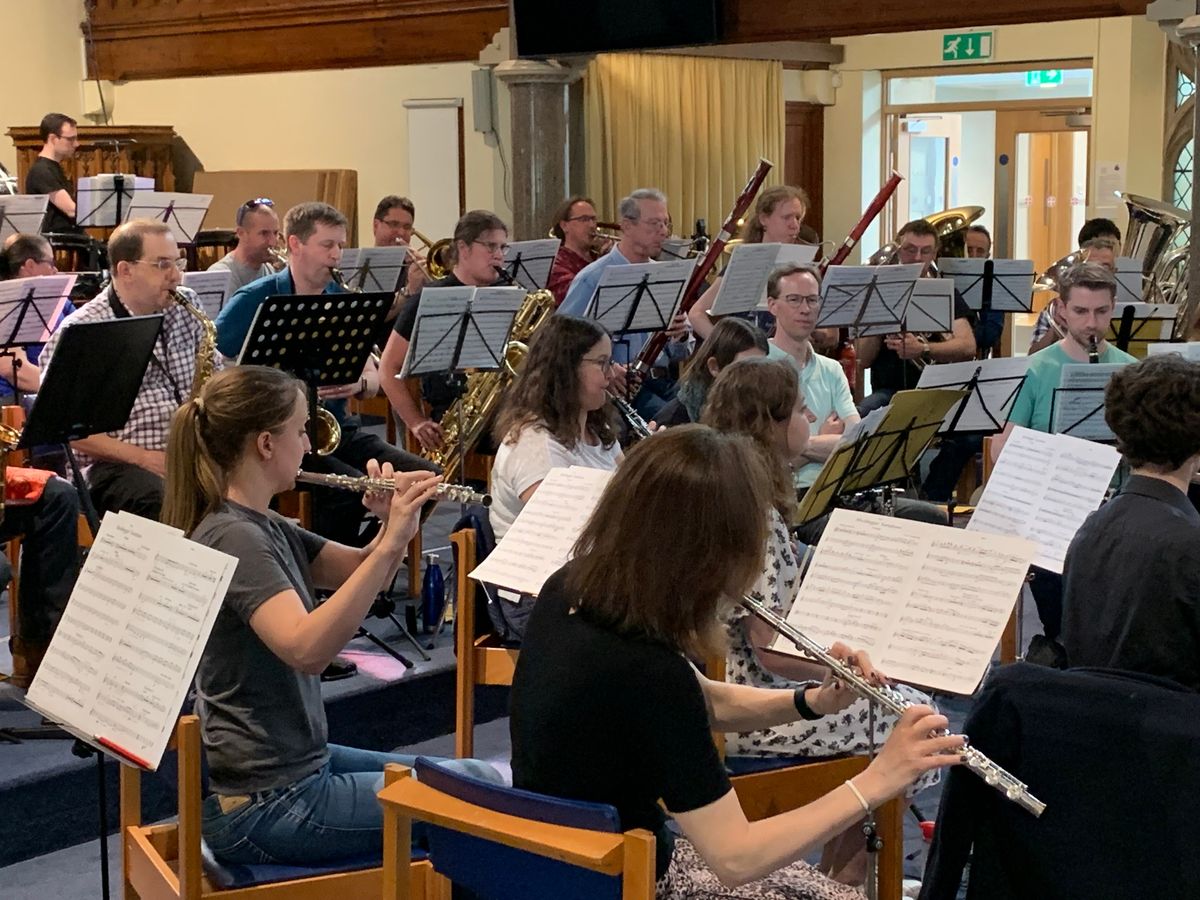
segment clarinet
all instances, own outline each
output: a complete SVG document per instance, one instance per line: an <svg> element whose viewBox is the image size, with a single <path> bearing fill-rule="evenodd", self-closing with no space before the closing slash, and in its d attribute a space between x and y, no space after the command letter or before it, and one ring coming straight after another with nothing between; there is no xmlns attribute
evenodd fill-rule
<svg viewBox="0 0 1200 900"><path fill-rule="evenodd" d="M1089 364L1099 364L1099 359L1098 342L1094 335L1089 335L1088 354Z"/></svg>
<svg viewBox="0 0 1200 900"><path fill-rule="evenodd" d="M762 603L744 595L740 604L790 641L802 652L831 669L836 678L861 697L875 703L893 714L900 715L912 704L891 687L875 685L836 658ZM1038 818L1044 811L1046 804L1033 795L1025 784L973 747L966 744L959 754L965 766L1006 797Z"/></svg>
<svg viewBox="0 0 1200 900"><path fill-rule="evenodd" d="M607 391L608 398L627 425L631 434L640 439L649 437L652 433L647 422L641 417L630 403L612 391Z"/></svg>

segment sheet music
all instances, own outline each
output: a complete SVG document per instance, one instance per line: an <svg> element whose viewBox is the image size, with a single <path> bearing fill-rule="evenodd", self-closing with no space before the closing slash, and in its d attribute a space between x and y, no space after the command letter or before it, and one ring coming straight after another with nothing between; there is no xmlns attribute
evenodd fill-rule
<svg viewBox="0 0 1200 900"><path fill-rule="evenodd" d="M766 307L767 287L770 276L775 269L788 264L803 265L812 263L819 248L813 245L774 243L743 244L735 246L728 265L722 274L720 286L709 313L714 316L744 313Z"/></svg>
<svg viewBox="0 0 1200 900"><path fill-rule="evenodd" d="M40 234L49 199L49 194L20 194L16 195L0 195L0 242L15 233Z"/></svg>
<svg viewBox="0 0 1200 900"><path fill-rule="evenodd" d="M946 388L966 389L975 377L975 387L965 399L953 405L948 412L938 433L943 434L952 430L956 433L993 433L1003 430L1022 386L1028 366L1029 357L1014 357L931 365L924 367L917 385L917 389Z"/></svg>
<svg viewBox="0 0 1200 900"><path fill-rule="evenodd" d="M503 268L514 280L515 284L530 292L545 289L555 257L561 244L560 240L556 238L512 242L505 253Z"/></svg>
<svg viewBox="0 0 1200 900"><path fill-rule="evenodd" d="M954 310L954 283L947 279L918 278L915 284L900 328L887 324L862 326L858 332L858 336L893 334L902 330L915 333L949 333L953 330Z"/></svg>
<svg viewBox="0 0 1200 900"><path fill-rule="evenodd" d="M874 663L891 678L957 694L972 694L985 674L1019 592L1035 550L1033 542L1017 537L977 534L928 523L838 509L833 512L787 618L790 624L825 646L839 640L870 653ZM786 638L778 637L772 649L801 656Z"/></svg>
<svg viewBox="0 0 1200 900"><path fill-rule="evenodd" d="M525 289L517 287L456 287L424 288L408 352L399 378L466 369L496 369L502 364L504 347L514 319L525 297Z"/></svg>
<svg viewBox="0 0 1200 900"><path fill-rule="evenodd" d="M1166 353L1174 353L1182 356L1189 361L1200 362L1200 342L1171 342L1169 343L1152 343L1147 345L1147 355L1151 356Z"/></svg>
<svg viewBox="0 0 1200 900"><path fill-rule="evenodd" d="M26 700L28 705L96 741L104 738L155 768L162 757L237 564L236 558L185 539L180 531L126 512L106 516Z"/></svg>
<svg viewBox="0 0 1200 900"><path fill-rule="evenodd" d="M495 369L503 365L504 351L514 320L526 297L525 289L520 287L489 287L476 289L470 305L471 320L466 330L459 353L458 368Z"/></svg>
<svg viewBox="0 0 1200 900"><path fill-rule="evenodd" d="M667 328L679 305L683 290L696 263L695 259L607 266L583 316L596 320L615 335L635 332L660 331ZM637 303L630 321L631 304ZM638 289L644 280L645 285L639 296Z"/></svg>
<svg viewBox="0 0 1200 900"><path fill-rule="evenodd" d="M184 272L182 284L196 293L201 309L214 321L228 299L233 273L228 270L207 270L199 272Z"/></svg>
<svg viewBox="0 0 1200 900"><path fill-rule="evenodd" d="M1093 441L1112 441L1116 438L1104 418L1104 391L1113 373L1127 363L1065 364L1061 370L1059 388L1055 389L1052 398L1050 429L1052 433L1063 433Z"/></svg>
<svg viewBox="0 0 1200 900"><path fill-rule="evenodd" d="M846 327L857 329L863 326L886 325L896 330L903 319L912 294L923 267L920 263L907 265L865 266L831 266L826 270L822 286L822 304L816 327Z"/></svg>
<svg viewBox="0 0 1200 900"><path fill-rule="evenodd" d="M0 346L29 346L46 342L62 317L64 309L77 277L77 273L61 273L53 275L23 278L0 281ZM32 308L25 301L31 297ZM23 309L24 315L17 327Z"/></svg>
<svg viewBox="0 0 1200 900"><path fill-rule="evenodd" d="M1118 300L1114 307L1106 339L1111 342L1117 341L1123 318L1127 309L1133 308L1133 318L1130 337L1140 341L1157 341L1170 339L1179 308L1174 304L1159 304L1121 301L1122 293L1118 291Z"/></svg>
<svg viewBox="0 0 1200 900"><path fill-rule="evenodd" d="M1142 263L1134 257L1117 257L1115 264L1115 275L1117 283L1116 300L1117 308L1130 303L1141 303L1144 297Z"/></svg>
<svg viewBox="0 0 1200 900"><path fill-rule="evenodd" d="M345 248L338 266L347 284L362 291L395 293L399 287L399 279L409 256L408 247L398 245L378 247Z"/></svg>
<svg viewBox="0 0 1200 900"><path fill-rule="evenodd" d="M173 192L143 191L139 187L130 203L126 220L142 218L162 222L169 226L177 243L193 243L207 213L213 195Z"/></svg>
<svg viewBox="0 0 1200 900"><path fill-rule="evenodd" d="M1112 447L1061 434L1049 434L1016 426L1006 441L966 530L1023 537L1035 541L1038 548L1033 564L1061 574L1068 545L1087 516L1099 506L1120 461L1120 454Z"/></svg>
<svg viewBox="0 0 1200 900"><path fill-rule="evenodd" d="M547 579L570 559L573 547L612 475L611 471L578 466L551 469L493 551L470 574L473 579L536 596Z"/></svg>
<svg viewBox="0 0 1200 900"><path fill-rule="evenodd" d="M154 192L154 178L129 174L102 173L97 175L79 178L76 194L76 221L80 227L113 227L127 220L135 192ZM116 183L118 177L123 179L119 205ZM121 213L118 219L118 205Z"/></svg>
<svg viewBox="0 0 1200 900"><path fill-rule="evenodd" d="M992 286L991 309L1004 312L1030 312L1032 308L1032 297L1035 272L1033 260L997 259L993 260L952 257L941 257L937 262L941 275L952 279L956 288L970 309L977 311L982 310L986 267L987 262L992 264Z"/></svg>

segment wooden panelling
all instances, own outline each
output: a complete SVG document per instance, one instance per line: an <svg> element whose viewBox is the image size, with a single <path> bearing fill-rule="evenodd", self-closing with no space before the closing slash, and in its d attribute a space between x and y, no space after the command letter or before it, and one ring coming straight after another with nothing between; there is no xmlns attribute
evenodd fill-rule
<svg viewBox="0 0 1200 900"><path fill-rule="evenodd" d="M239 0L94 0L90 16L95 52L89 63L89 75L118 80L426 63L473 60L508 21L506 0L257 0L252 4Z"/></svg>
<svg viewBox="0 0 1200 900"><path fill-rule="evenodd" d="M95 47L89 58L89 75L120 80L475 60L499 29L509 24L507 0L255 0L89 0L90 27ZM988 4L914 4L909 0L843 0L818 4L772 0L725 0L723 43L824 40L836 36L1145 14L1147 0L1049 0L1039 5L1022 0L995 0Z"/></svg>
<svg viewBox="0 0 1200 900"><path fill-rule="evenodd" d="M62 164L64 172L74 185L79 178L104 173L120 172L154 178L156 187L160 191L176 191L176 175L173 165L175 133L171 126L98 126L80 125L78 129L79 143L74 157ZM38 125L10 127L7 132L17 151L18 178L22 187L29 168L43 147Z"/></svg>
<svg viewBox="0 0 1200 900"><path fill-rule="evenodd" d="M824 126L824 107L818 104L788 102L786 106L784 179L786 183L804 188L810 199L810 204L804 222L818 231L823 240L831 238L823 232L823 183L824 175L823 152Z"/></svg>

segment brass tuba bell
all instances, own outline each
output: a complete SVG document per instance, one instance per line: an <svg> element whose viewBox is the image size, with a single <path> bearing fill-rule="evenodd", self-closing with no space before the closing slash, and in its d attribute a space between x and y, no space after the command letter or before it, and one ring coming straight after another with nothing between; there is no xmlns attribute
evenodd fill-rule
<svg viewBox="0 0 1200 900"><path fill-rule="evenodd" d="M980 206L961 206L940 211L923 217L937 232L939 243L936 255L950 257L965 257L965 235L968 228L985 213L985 208ZM899 246L894 240L886 244L868 258L868 265L886 265L895 264L898 258Z"/></svg>

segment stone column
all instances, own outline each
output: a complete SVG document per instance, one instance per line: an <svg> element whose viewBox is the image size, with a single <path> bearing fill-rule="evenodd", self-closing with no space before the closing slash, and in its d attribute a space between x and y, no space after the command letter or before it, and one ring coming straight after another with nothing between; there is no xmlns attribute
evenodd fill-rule
<svg viewBox="0 0 1200 900"><path fill-rule="evenodd" d="M495 66L495 75L509 89L511 108L511 170L513 217L511 237L516 240L528 240L546 237L550 217L559 203L569 194L571 182L568 150L569 118L568 86L579 78L582 72L555 61L507 60Z"/></svg>

